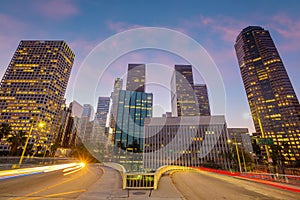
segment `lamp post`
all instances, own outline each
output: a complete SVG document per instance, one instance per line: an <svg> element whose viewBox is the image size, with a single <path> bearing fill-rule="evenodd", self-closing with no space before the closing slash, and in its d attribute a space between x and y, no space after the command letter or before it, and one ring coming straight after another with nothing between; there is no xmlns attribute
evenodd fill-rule
<svg viewBox="0 0 300 200"><path fill-rule="evenodd" d="M27 138L23 149L22 154L20 158L18 166L19 166L19 168L22 163L26 150L28 143L34 127L35 123L33 122L32 122ZM43 122L41 122L37 124L39 128L43 128L45 125L45 123Z"/></svg>
<svg viewBox="0 0 300 200"><path fill-rule="evenodd" d="M242 155L244 167L245 172L247 172L247 168L244 154L244 149L241 149L242 153Z"/></svg>
<svg viewBox="0 0 300 200"><path fill-rule="evenodd" d="M239 171L242 172L241 162L240 159L239 152L236 140L235 139L235 143L231 143L233 142L230 140L228 140L228 144L229 143L235 144L236 151L238 162L239 167Z"/></svg>

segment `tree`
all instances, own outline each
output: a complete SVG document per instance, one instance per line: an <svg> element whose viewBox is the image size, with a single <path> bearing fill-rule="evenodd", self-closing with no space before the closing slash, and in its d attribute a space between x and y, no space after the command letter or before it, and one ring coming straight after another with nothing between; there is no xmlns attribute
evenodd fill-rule
<svg viewBox="0 0 300 200"><path fill-rule="evenodd" d="M18 156L20 155L22 151L21 147L24 146L25 143L27 138L26 137L25 133L22 131L20 131L16 133L14 132L11 136L7 138L7 142L11 143L10 144L11 149L10 154L12 156Z"/></svg>
<svg viewBox="0 0 300 200"><path fill-rule="evenodd" d="M2 123L0 126L0 140L4 137L6 137L10 134L11 130L11 128L9 124L7 123Z"/></svg>
<svg viewBox="0 0 300 200"><path fill-rule="evenodd" d="M271 155L272 161L274 163L272 163L274 167L281 167L282 169L282 173L285 174L285 162L286 158L290 159L290 155L287 153L286 153L289 147L288 143L284 142L282 142L281 145L273 145L269 146L271 147L270 157ZM284 155L285 153L286 155L286 156Z"/></svg>

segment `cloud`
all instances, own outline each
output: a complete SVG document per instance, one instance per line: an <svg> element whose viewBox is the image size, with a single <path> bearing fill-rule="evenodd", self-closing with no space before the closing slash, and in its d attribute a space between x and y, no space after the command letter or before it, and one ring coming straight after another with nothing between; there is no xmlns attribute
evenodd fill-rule
<svg viewBox="0 0 300 200"><path fill-rule="evenodd" d="M188 32L192 33L197 31L198 32L202 30L208 31L214 34L218 34L223 41L228 42L233 42L238 34L242 28L246 26L247 23L243 21L228 17L222 16L218 16L214 18L208 17L201 15L198 16L187 20L181 20L180 24L179 25L182 29L187 31Z"/></svg>
<svg viewBox="0 0 300 200"><path fill-rule="evenodd" d="M298 19L293 19L283 14L279 14L281 15L276 15L272 17L272 20L274 23L272 23L271 27L277 31L278 33L284 37L289 38L295 38L299 39L300 37L300 20ZM276 21L278 23L275 23Z"/></svg>
<svg viewBox="0 0 300 200"><path fill-rule="evenodd" d="M115 22L110 20L106 22L106 24L109 30L116 32L120 32L131 29L136 28L138 28L143 27L143 26L135 24L131 24L126 22Z"/></svg>
<svg viewBox="0 0 300 200"><path fill-rule="evenodd" d="M271 18L271 22L268 26L277 32L282 38L282 39L279 45L279 50L283 52L296 52L300 50L300 19L295 18L291 18L291 17L285 14L280 14L276 15Z"/></svg>
<svg viewBox="0 0 300 200"><path fill-rule="evenodd" d="M38 11L43 15L47 17L55 19L59 19L71 16L73 16L79 13L79 9L77 7L74 3L74 1L68 0L52 0L48 1L36 1L34 5L35 5L37 11Z"/></svg>

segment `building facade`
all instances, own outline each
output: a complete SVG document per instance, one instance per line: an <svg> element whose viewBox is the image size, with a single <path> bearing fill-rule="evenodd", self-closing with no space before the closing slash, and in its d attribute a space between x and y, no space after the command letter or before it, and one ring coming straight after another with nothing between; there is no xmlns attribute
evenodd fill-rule
<svg viewBox="0 0 300 200"><path fill-rule="evenodd" d="M115 78L114 82L114 86L113 91L111 94L111 108L110 112L109 127L112 129L111 132L114 132L115 128L115 119L117 115L117 107L118 103L119 95L120 90L122 90L123 84L123 79L119 78Z"/></svg>
<svg viewBox="0 0 300 200"><path fill-rule="evenodd" d="M121 90L119 96L118 108L117 112L116 123L116 128L114 140L114 144L124 150L129 149L135 152L143 152L144 136L144 122L145 118L152 117L152 109L153 97L152 93L137 92L133 91ZM133 148L137 149L132 149L133 145L138 145Z"/></svg>
<svg viewBox="0 0 300 200"><path fill-rule="evenodd" d="M300 160L300 106L294 90L282 61L275 45L270 35L269 31L257 26L251 26L242 30L236 39L235 48L241 73L245 88L252 116L255 126L256 132L260 133L262 138L272 138L275 145L278 145L282 147L281 153L286 155L285 162L291 164L296 162L296 160Z"/></svg>
<svg viewBox="0 0 300 200"><path fill-rule="evenodd" d="M121 164L125 167L127 171L142 171L142 157L144 146L144 120L148 117L152 117L152 108L153 98L152 93L148 93L132 91L122 90L119 93L115 130L113 134L113 147L114 145L113 156L114 160L113 161Z"/></svg>
<svg viewBox="0 0 300 200"><path fill-rule="evenodd" d="M88 123L92 121L93 120L94 110L93 106L89 104L84 104L83 107L82 114L80 118L80 126L78 131L78 135L83 142L87 139L91 137L92 133L92 132L88 127Z"/></svg>
<svg viewBox="0 0 300 200"><path fill-rule="evenodd" d="M83 111L83 106L78 103L79 102L73 101L72 101L69 106L69 107L70 112L67 120L67 123L64 134L63 135L61 141L62 139L62 147L66 148L70 148L71 146L75 146L80 135L81 123L81 118Z"/></svg>
<svg viewBox="0 0 300 200"><path fill-rule="evenodd" d="M126 86L126 90L130 91L145 92L145 64L128 64L127 81Z"/></svg>
<svg viewBox="0 0 300 200"><path fill-rule="evenodd" d="M69 78L73 64L74 58L74 54L65 41L21 41L18 46L8 67L1 81L0 94L0 123L9 123L14 131L20 131L29 132L31 125L42 121L46 124L45 128L38 130L35 125L32 133L32 137L29 141L33 143L33 150L42 149L47 149L53 143L55 136L61 107L64 102L64 97Z"/></svg>
<svg viewBox="0 0 300 200"><path fill-rule="evenodd" d="M195 84L194 87L193 87L196 98L197 99L199 108L200 116L210 116L211 114L210 110L210 106L209 101L207 88L205 84Z"/></svg>
<svg viewBox="0 0 300 200"><path fill-rule="evenodd" d="M197 100L194 91L194 83L193 79L192 66L190 65L175 65L175 70L172 77L171 82L171 102L172 114L174 117L179 116L194 116L199 115L199 108Z"/></svg>
<svg viewBox="0 0 300 200"><path fill-rule="evenodd" d="M104 127L106 126L108 116L110 105L110 97L99 97L98 100L97 109L95 117L95 120L98 121L98 124Z"/></svg>
<svg viewBox="0 0 300 200"><path fill-rule="evenodd" d="M205 166L225 169L229 169L231 165L230 161L227 157L229 150L227 142L228 138L226 123L224 116L183 116L181 117L171 117L161 118L157 117L153 118L147 118L145 121L145 148L143 158L143 166L145 170L152 171L164 165L200 166Z"/></svg>
<svg viewBox="0 0 300 200"><path fill-rule="evenodd" d="M228 132L229 138L233 143L235 143L245 150L245 151L249 153L253 153L253 149L251 141L251 138L249 134L248 128L228 128Z"/></svg>

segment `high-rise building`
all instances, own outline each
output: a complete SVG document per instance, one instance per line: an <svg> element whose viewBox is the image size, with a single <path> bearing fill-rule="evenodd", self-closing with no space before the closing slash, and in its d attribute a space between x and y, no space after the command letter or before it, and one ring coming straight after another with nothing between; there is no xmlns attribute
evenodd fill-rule
<svg viewBox="0 0 300 200"><path fill-rule="evenodd" d="M132 91L122 90L119 93L115 130L113 134L113 143L115 147L115 153L114 157L116 162L121 164L129 171L140 171L142 168L142 154L144 147L144 122L145 118L152 117L152 111L153 97L152 93L148 93Z"/></svg>
<svg viewBox="0 0 300 200"><path fill-rule="evenodd" d="M92 121L94 112L93 106L89 104L84 104L82 114L80 118L80 127L78 131L78 135L81 139L83 141L92 134L92 130L91 132L90 129L87 128L88 123L91 121Z"/></svg>
<svg viewBox="0 0 300 200"><path fill-rule="evenodd" d="M192 66L190 65L175 65L175 70L172 77L171 82L171 99L172 115L175 116L195 116L199 115L199 108L197 100L195 95L194 88L194 83L193 79Z"/></svg>
<svg viewBox="0 0 300 200"><path fill-rule="evenodd" d="M83 107L83 109L81 117L82 118L84 117L88 119L88 121L91 121L93 118L94 113L94 109L92 105L88 104L84 104Z"/></svg>
<svg viewBox="0 0 300 200"><path fill-rule="evenodd" d="M64 135L65 134L68 122L69 119L71 114L71 109L68 107L67 107L65 103L64 103L61 108L60 114L57 127L57 135L55 141L59 146L60 146L64 145L62 143Z"/></svg>
<svg viewBox="0 0 300 200"><path fill-rule="evenodd" d="M117 78L116 77L114 81L114 85L113 92L111 94L111 107L109 125L110 128L114 129L115 122L115 118L117 115L117 107L119 95L119 91L122 90L123 84L123 79Z"/></svg>
<svg viewBox="0 0 300 200"><path fill-rule="evenodd" d="M62 141L62 147L67 148L76 144L78 136L82 136L80 135L81 125L81 118L83 111L83 106L78 103L79 102L73 101L72 101L69 106L69 112L70 112L68 116L66 128L61 141Z"/></svg>
<svg viewBox="0 0 300 200"><path fill-rule="evenodd" d="M141 92L145 92L145 64L128 64L127 82L126 86L126 90L131 91Z"/></svg>
<svg viewBox="0 0 300 200"><path fill-rule="evenodd" d="M269 31L257 26L249 26L241 31L236 40L235 47L239 65L254 123L256 131L260 133L261 137L272 138L275 145L282 146L281 154L285 156L285 162L290 164L300 158L300 106L294 90L282 61L275 45L270 35Z"/></svg>
<svg viewBox="0 0 300 200"><path fill-rule="evenodd" d="M119 96L118 107L116 121L116 127L114 139L114 144L124 150L129 150L135 152L143 152L144 135L143 137L144 131L144 120L148 117L152 117L152 109L153 97L152 93L137 92L133 91L121 90Z"/></svg>
<svg viewBox="0 0 300 200"><path fill-rule="evenodd" d="M32 124L42 121L46 123L46 127L37 131L35 125L32 134L31 141L34 143L33 150L49 148L54 138L61 107L64 102L64 97L74 59L74 54L65 41L21 41L18 46L8 67L1 81L0 94L0 123L6 122L10 124L13 131L23 131L28 132Z"/></svg>
<svg viewBox="0 0 300 200"><path fill-rule="evenodd" d="M98 100L96 115L95 119L98 121L98 124L104 127L106 126L107 119L109 111L110 103L110 97L99 97Z"/></svg>
<svg viewBox="0 0 300 200"><path fill-rule="evenodd" d="M207 88L205 84L195 84L194 87L193 87L196 98L198 100L198 104L199 108L200 116L209 116L211 115L210 108L209 100L208 95Z"/></svg>

